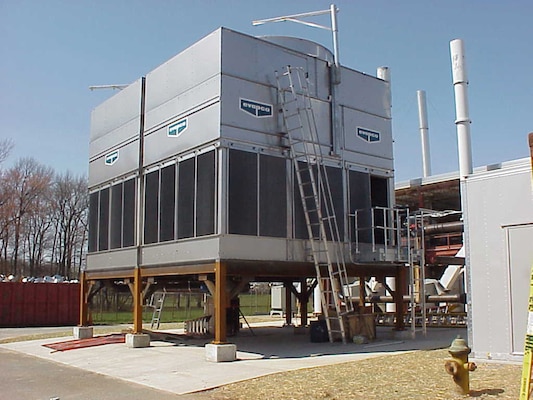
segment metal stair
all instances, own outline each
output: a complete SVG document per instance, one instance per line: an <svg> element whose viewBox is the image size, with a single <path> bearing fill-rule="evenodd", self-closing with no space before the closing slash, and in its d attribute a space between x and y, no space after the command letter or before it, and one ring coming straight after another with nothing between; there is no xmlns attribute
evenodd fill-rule
<svg viewBox="0 0 533 400"><path fill-rule="evenodd" d="M290 153L296 177L305 217L310 245L311 258L314 263L321 294L322 309L327 325L329 341L331 342L340 337L345 344L347 340L347 316L354 311L352 303L345 294L344 289L349 284L344 257L344 241L339 231L326 168L323 157L315 118L309 93L309 84L307 75L302 68L287 66L282 74L276 73L280 106L285 126L290 149Z"/></svg>
<svg viewBox="0 0 533 400"><path fill-rule="evenodd" d="M425 337L427 332L427 315L426 304L425 281L425 266L424 245L425 241L424 232L424 211L420 211L412 216L414 223L412 246L409 268L409 280L410 300L409 302L411 322L411 333L414 339L417 332L421 332ZM417 314L417 306L421 310Z"/></svg>

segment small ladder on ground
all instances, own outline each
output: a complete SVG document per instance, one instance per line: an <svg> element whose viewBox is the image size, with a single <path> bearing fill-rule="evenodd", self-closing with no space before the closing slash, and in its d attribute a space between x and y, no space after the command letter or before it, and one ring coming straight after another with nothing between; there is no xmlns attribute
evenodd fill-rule
<svg viewBox="0 0 533 400"><path fill-rule="evenodd" d="M151 322L151 329L159 329L162 310L163 310L166 293L166 289L161 292L156 292L152 294L150 301L150 306L153 307L153 310Z"/></svg>
<svg viewBox="0 0 533 400"><path fill-rule="evenodd" d="M320 289L322 307L327 326L329 341L333 342L340 335L343 343L347 343L347 316L354 312L352 300L346 295L345 290L349 282L346 269L344 253L344 240L339 231L326 168L318 135L318 131L309 93L309 84L307 75L302 69L288 66L281 75L276 71L280 107L283 117L290 149L291 158L294 168L306 222L312 256Z"/></svg>

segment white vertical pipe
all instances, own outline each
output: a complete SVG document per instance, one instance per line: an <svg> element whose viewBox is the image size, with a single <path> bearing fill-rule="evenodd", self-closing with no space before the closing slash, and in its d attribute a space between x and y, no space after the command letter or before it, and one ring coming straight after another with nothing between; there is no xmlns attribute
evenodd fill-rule
<svg viewBox="0 0 533 400"><path fill-rule="evenodd" d="M471 143L470 132L470 123L468 103L468 95L467 91L468 81L465 61L464 42L460 39L455 39L450 42L450 49L452 68L453 83L454 87L456 110L456 118L455 122L456 126L458 141L459 163L459 169L460 179L463 180L473 172Z"/></svg>
<svg viewBox="0 0 533 400"><path fill-rule="evenodd" d="M377 76L378 78L388 82L390 82L391 74L390 76L390 71L389 67L385 66L382 66L377 68Z"/></svg>
<svg viewBox="0 0 533 400"><path fill-rule="evenodd" d="M338 42L338 35L337 12L337 8L334 3L330 5L331 21L331 28L333 37L334 59L335 66L338 68L340 65L339 55Z"/></svg>
<svg viewBox="0 0 533 400"><path fill-rule="evenodd" d="M426 92L422 90L418 90L417 93L418 104L419 122L419 126L421 139L423 172L423 177L431 176L431 170L430 151L429 147L428 124L427 109L426 96Z"/></svg>
<svg viewBox="0 0 533 400"><path fill-rule="evenodd" d="M392 106L391 83L391 72L389 67L385 66L377 67L377 75L376 73L377 78L381 79L387 82L387 90L386 99L387 103L384 106L385 109L389 118L392 118L392 114L391 110ZM393 194L395 191L390 192Z"/></svg>
<svg viewBox="0 0 533 400"><path fill-rule="evenodd" d="M389 67L385 66L381 66L377 68L377 72L376 74L377 78L381 79L387 82L388 84L388 90L387 99L388 103L385 107L389 112L389 117L391 117L390 110L392 106L392 101L390 85L391 81L391 72Z"/></svg>

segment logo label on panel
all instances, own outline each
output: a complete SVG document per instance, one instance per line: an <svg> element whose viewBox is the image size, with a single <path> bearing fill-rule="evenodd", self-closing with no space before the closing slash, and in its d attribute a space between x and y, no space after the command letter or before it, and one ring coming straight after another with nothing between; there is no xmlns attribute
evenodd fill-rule
<svg viewBox="0 0 533 400"><path fill-rule="evenodd" d="M245 112L248 113L257 118L268 117L272 116L272 110L273 106L271 104L267 104L261 103L246 99L240 98L240 109Z"/></svg>
<svg viewBox="0 0 533 400"><path fill-rule="evenodd" d="M186 130L188 126L188 122L187 117L183 119L178 121L168 126L167 135L167 136L171 137L175 137L179 136L182 132Z"/></svg>
<svg viewBox="0 0 533 400"><path fill-rule="evenodd" d="M119 156L119 150L117 150L113 152L106 155L105 158L105 165L111 166L112 165L118 160Z"/></svg>
<svg viewBox="0 0 533 400"><path fill-rule="evenodd" d="M381 138L381 136L380 132L372 131L364 128L358 127L357 128L357 136L363 140L369 143L375 143L380 142Z"/></svg>

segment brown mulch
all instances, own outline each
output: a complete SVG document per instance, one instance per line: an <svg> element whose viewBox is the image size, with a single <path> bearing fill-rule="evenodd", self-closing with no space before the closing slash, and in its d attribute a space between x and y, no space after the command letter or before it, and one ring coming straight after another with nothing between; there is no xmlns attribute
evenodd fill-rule
<svg viewBox="0 0 533 400"><path fill-rule="evenodd" d="M339 364L280 373L224 386L213 390L192 394L190 398L202 400L243 399L289 399L294 400L327 399L350 400L363 399L367 400L404 399L424 400L433 399L465 399L465 396L456 393L454 384L450 376L444 371L444 360L449 357L447 350L431 350L392 355ZM518 399L520 386L521 364L479 363L476 371L470 373L470 397L482 399Z"/></svg>

